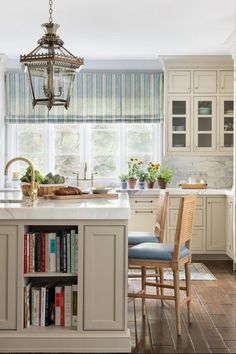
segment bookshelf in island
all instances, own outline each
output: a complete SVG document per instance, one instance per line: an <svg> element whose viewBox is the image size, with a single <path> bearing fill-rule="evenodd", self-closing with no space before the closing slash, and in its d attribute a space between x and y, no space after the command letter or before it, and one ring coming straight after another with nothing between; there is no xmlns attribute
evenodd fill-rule
<svg viewBox="0 0 236 354"><path fill-rule="evenodd" d="M131 214L127 195L123 194L116 200L90 200L79 202L39 201L32 206L29 202L18 204L0 204L0 353L25 352L130 352L130 338L127 322L127 222Z"/></svg>

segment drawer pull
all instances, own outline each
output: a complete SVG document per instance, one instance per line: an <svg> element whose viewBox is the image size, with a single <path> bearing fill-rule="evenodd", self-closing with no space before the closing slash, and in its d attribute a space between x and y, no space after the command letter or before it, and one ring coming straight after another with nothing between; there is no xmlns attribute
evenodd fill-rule
<svg viewBox="0 0 236 354"><path fill-rule="evenodd" d="M137 211L136 209L135 213L138 214L152 214L155 212L151 210L143 211Z"/></svg>
<svg viewBox="0 0 236 354"><path fill-rule="evenodd" d="M135 200L135 203L142 203L140 204L149 203L153 203L153 200L141 201Z"/></svg>

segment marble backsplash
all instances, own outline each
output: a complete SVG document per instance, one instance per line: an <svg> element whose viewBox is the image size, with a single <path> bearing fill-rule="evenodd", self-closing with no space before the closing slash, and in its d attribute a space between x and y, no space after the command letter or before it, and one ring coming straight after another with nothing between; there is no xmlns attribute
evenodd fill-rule
<svg viewBox="0 0 236 354"><path fill-rule="evenodd" d="M162 164L168 166L174 170L174 174L170 187L176 187L179 183L184 182L188 182L190 175L196 176L197 179L201 174L207 178L208 188L231 188L233 181L233 157L231 156L178 156L164 156L163 159Z"/></svg>

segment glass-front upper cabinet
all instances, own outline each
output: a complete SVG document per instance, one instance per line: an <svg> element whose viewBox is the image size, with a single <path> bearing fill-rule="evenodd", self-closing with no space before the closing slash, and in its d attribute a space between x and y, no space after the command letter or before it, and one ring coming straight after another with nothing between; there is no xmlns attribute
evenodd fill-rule
<svg viewBox="0 0 236 354"><path fill-rule="evenodd" d="M168 151L190 151L190 97L171 97L168 101L168 135L169 133L168 140Z"/></svg>
<svg viewBox="0 0 236 354"><path fill-rule="evenodd" d="M207 152L216 150L216 97L195 97L194 100L194 151L198 151Z"/></svg>
<svg viewBox="0 0 236 354"><path fill-rule="evenodd" d="M234 131L234 102L233 97L221 97L220 106L220 151L230 151L230 153L233 149Z"/></svg>

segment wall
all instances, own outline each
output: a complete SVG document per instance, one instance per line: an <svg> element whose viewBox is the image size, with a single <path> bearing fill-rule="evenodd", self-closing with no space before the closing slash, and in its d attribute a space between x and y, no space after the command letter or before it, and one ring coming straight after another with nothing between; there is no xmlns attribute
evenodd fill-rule
<svg viewBox="0 0 236 354"><path fill-rule="evenodd" d="M191 172L197 176L200 173L207 173L207 178L208 188L232 188L233 180L233 156L188 156L165 156L163 159L162 164L166 165L174 170L174 176L170 185L170 187L176 187L179 183L184 181L188 182L189 175Z"/></svg>

